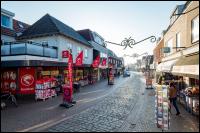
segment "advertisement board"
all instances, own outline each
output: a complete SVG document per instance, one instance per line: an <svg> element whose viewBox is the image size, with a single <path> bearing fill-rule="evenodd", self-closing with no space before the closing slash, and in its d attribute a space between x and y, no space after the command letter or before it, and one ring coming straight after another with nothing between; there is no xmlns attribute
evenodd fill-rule
<svg viewBox="0 0 200 133"><path fill-rule="evenodd" d="M21 67L23 68L19 68L19 90L21 94L35 94L35 68L31 67Z"/></svg>

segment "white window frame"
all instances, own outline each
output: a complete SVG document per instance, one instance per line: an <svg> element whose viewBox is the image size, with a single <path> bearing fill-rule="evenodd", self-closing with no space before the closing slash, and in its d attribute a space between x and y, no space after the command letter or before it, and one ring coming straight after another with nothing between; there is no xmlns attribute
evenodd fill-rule
<svg viewBox="0 0 200 133"><path fill-rule="evenodd" d="M199 41L199 15L197 16L193 19L192 18L191 26L192 24L191 29L191 37L192 43ZM197 27L194 27L195 26Z"/></svg>
<svg viewBox="0 0 200 133"><path fill-rule="evenodd" d="M165 46L170 48L170 52L165 54L167 56L171 54L173 49L172 50L173 44L173 38L170 38L165 44ZM169 44L169 42L170 42L170 43Z"/></svg>
<svg viewBox="0 0 200 133"><path fill-rule="evenodd" d="M84 58L88 58L88 49L84 49Z"/></svg>
<svg viewBox="0 0 200 133"><path fill-rule="evenodd" d="M177 47L181 47L181 35L179 31L176 35L176 47ZM177 49L178 49L179 48L177 48Z"/></svg>

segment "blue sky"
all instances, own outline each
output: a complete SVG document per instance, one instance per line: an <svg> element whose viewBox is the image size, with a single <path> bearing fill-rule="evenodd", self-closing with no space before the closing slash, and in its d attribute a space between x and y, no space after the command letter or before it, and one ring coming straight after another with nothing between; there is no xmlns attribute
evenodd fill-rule
<svg viewBox="0 0 200 133"><path fill-rule="evenodd" d="M166 29L169 24L170 16L176 5L185 3L185 1L162 1L158 2L156 1L152 2L146 1L138 2L140 1L108 1L110 2L104 1L78 1L52 1L48 2L44 1L36 1L32 2L28 1L1 1L1 7L16 14L14 18L23 22L30 24L32 24L38 20L47 13L48 13L76 30L79 30L88 28L100 34L105 40L113 42L120 43L125 38L131 37L137 41L139 41L149 36L154 35L158 38L161 34L162 30ZM109 43L107 47L114 51L118 56L122 56L125 54L130 54L136 53L141 54L147 51L149 54L153 54L153 50L155 46L155 43L152 43L148 40L144 42L136 45L132 49L130 48L123 50L123 47L117 46ZM125 63L134 63L135 59L129 57L125 57Z"/></svg>

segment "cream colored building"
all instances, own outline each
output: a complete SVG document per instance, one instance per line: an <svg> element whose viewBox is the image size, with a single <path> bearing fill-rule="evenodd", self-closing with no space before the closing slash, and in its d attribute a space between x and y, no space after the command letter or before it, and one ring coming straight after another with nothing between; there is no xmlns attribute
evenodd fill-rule
<svg viewBox="0 0 200 133"><path fill-rule="evenodd" d="M164 34L163 38L164 42L164 47L168 47L170 48L170 52L168 53L164 53L164 58L162 58L162 63L160 63L157 67L157 71L159 71L171 73L175 75L183 76L186 81L188 85L191 85L191 79L199 80L199 1L187 1L185 4L176 6L176 7L173 11L170 18L170 23L167 29Z"/></svg>

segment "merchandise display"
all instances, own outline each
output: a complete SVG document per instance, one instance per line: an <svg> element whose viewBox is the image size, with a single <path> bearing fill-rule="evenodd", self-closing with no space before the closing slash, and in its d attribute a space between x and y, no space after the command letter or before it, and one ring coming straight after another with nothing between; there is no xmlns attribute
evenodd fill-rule
<svg viewBox="0 0 200 133"><path fill-rule="evenodd" d="M170 116L169 118L169 105L168 90L168 86L164 85L156 85L156 91L155 89L156 93L155 98L156 98L155 103L155 109L156 107L155 111L156 115L155 114L156 119L157 127L162 129L163 130L168 130L169 128L170 123L169 120Z"/></svg>
<svg viewBox="0 0 200 133"><path fill-rule="evenodd" d="M192 87L188 87L184 90L181 91L179 97L179 102L184 106L186 110L194 115L197 115L198 117L199 113L199 88L198 86L194 86Z"/></svg>
<svg viewBox="0 0 200 133"><path fill-rule="evenodd" d="M54 78L47 78L45 79L38 80L36 81L35 92L35 100L40 99L42 99L44 102L44 100L53 96L54 96L58 95L56 93L55 86L56 88L56 79Z"/></svg>

